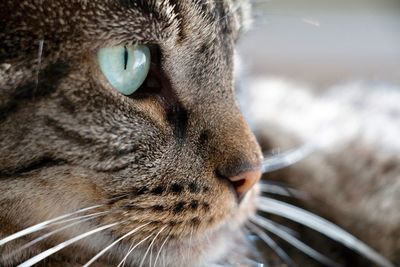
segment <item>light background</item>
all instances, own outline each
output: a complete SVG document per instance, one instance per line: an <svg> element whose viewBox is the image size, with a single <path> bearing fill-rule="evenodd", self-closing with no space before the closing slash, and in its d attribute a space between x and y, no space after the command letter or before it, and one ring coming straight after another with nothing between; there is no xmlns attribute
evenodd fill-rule
<svg viewBox="0 0 400 267"><path fill-rule="evenodd" d="M247 71L254 75L279 77L304 82L316 87L328 86L340 82L359 80L371 83L387 83L396 86L400 86L400 0L391 0L252 0L254 20L253 27L240 42L239 50Z"/></svg>

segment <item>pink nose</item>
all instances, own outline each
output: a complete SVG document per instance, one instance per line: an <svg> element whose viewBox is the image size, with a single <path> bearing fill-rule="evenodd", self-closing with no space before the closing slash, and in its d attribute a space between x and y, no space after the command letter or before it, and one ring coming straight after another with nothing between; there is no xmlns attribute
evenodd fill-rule
<svg viewBox="0 0 400 267"><path fill-rule="evenodd" d="M216 172L217 176L228 181L231 185L235 192L239 202L248 191L258 182L261 177L262 173L261 174L261 169L257 163L256 167L249 167L250 164L243 164L237 163L239 164L233 164L218 168Z"/></svg>
<svg viewBox="0 0 400 267"><path fill-rule="evenodd" d="M261 170L257 169L258 170L244 171L242 172L237 175L233 176L227 178L231 183L233 186L239 199L241 199L259 180L261 176Z"/></svg>

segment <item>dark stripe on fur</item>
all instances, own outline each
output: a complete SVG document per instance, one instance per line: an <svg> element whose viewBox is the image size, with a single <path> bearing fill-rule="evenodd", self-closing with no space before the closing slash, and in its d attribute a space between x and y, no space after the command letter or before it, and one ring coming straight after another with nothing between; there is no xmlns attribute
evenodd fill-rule
<svg viewBox="0 0 400 267"><path fill-rule="evenodd" d="M44 98L55 91L58 87L62 78L68 74L70 68L68 64L62 61L57 61L56 63L48 65L46 68L40 71L37 84L33 76L29 82L15 89L11 95L7 105L0 108L0 122L6 118L8 114L14 111L18 106L27 101L35 101Z"/></svg>

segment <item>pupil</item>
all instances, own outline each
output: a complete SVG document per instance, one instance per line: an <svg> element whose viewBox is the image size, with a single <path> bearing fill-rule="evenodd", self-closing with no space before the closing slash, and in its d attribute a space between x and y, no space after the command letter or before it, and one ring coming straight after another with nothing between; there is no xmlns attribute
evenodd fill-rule
<svg viewBox="0 0 400 267"><path fill-rule="evenodd" d="M125 71L127 67L128 57L128 51L125 45L124 47L124 69Z"/></svg>

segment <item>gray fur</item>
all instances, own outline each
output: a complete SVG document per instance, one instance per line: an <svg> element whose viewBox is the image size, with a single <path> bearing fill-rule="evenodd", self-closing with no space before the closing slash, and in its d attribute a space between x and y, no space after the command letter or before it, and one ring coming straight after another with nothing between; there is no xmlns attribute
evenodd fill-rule
<svg viewBox="0 0 400 267"><path fill-rule="evenodd" d="M59 215L96 204L105 204L100 210L116 209L117 211L71 231L65 231L11 258L0 258L0 265L13 266L77 234L110 222L128 220L125 224L104 232L68 248L42 262L42 266L74 266L84 263L111 242L144 222L153 222L135 235L125 240L102 259L105 267L119 262L131 244L168 225L155 242L158 249L168 234L170 238L162 254L163 262L170 266L207 265L226 259L235 239L242 240L241 224L253 210L255 192L251 192L239 207L227 182L216 177L215 172L218 168L238 166L248 168L260 165L261 152L235 102L233 86L233 51L248 8L244 1L180 1L154 0L149 2L121 0L91 1L18 1L10 0L0 2L0 111L0 192L0 238L21 229ZM159 44L163 55L161 68L170 81L174 97L172 111L164 108L157 95L141 98L123 96L110 86L100 72L96 60L96 51L101 47L119 44L132 44L137 42ZM6 255L34 237L27 237L0 248L0 255ZM129 258L132 264L140 263L148 242ZM44 39L41 58L37 59L40 41ZM181 126L180 118L184 109L187 122ZM107 201L117 196L125 196L115 201Z"/></svg>

